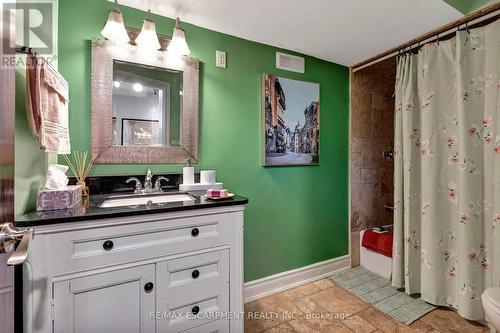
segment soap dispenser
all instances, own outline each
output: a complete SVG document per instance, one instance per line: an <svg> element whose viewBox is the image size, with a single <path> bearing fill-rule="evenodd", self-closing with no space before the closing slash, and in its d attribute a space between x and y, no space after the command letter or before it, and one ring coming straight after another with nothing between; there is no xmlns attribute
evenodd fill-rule
<svg viewBox="0 0 500 333"><path fill-rule="evenodd" d="M191 166L191 161L192 160L188 159L185 167L183 167L183 184L186 185L194 184L194 167Z"/></svg>

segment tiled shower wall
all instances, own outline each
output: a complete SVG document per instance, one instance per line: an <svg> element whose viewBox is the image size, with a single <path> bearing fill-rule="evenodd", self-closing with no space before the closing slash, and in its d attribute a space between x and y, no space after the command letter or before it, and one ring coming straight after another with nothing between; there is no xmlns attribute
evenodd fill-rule
<svg viewBox="0 0 500 333"><path fill-rule="evenodd" d="M393 220L392 211L384 210L384 204L393 204L393 174L394 170L393 161L386 161L383 157L383 152L386 147L393 147L394 125L394 100L393 96L396 73L396 62L393 58L351 74L351 135L350 140L351 158L350 162L351 210L351 254L352 266L359 266L359 231L369 227L392 224Z"/></svg>

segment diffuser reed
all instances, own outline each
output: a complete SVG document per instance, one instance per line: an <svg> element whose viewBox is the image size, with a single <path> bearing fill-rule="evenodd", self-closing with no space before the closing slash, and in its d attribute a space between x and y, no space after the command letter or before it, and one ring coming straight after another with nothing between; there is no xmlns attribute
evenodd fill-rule
<svg viewBox="0 0 500 333"><path fill-rule="evenodd" d="M73 160L66 155L63 155L67 164L76 178L77 184L82 186L82 196L87 197L89 196L89 190L85 183L86 179L90 173L94 165L94 163L98 155L94 153L89 157L88 151L83 152L76 151L72 154Z"/></svg>

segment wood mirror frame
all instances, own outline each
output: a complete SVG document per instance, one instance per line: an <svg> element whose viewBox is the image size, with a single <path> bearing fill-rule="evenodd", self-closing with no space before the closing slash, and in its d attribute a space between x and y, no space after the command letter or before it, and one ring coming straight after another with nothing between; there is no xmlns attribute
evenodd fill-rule
<svg viewBox="0 0 500 333"><path fill-rule="evenodd" d="M98 155L96 163L183 163L190 159L194 162L198 162L198 133L199 111L199 60L194 58L169 56L168 52L164 52L170 40L167 36L159 36L161 47L160 51L147 51L131 44L118 45L110 41L101 39L92 41L92 76L91 80L92 112L92 151ZM183 93L181 123L181 147L150 147L112 146L112 115L113 63L114 59L122 61L150 66L182 71L183 75ZM127 29L132 42L138 34L137 30Z"/></svg>

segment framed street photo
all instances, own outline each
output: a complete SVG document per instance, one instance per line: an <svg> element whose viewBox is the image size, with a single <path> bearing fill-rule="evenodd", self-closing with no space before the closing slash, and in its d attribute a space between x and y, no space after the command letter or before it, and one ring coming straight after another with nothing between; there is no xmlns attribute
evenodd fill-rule
<svg viewBox="0 0 500 333"><path fill-rule="evenodd" d="M271 74L264 73L262 79L262 144L263 166L303 165L319 165L320 129L320 84L282 77Z"/></svg>

